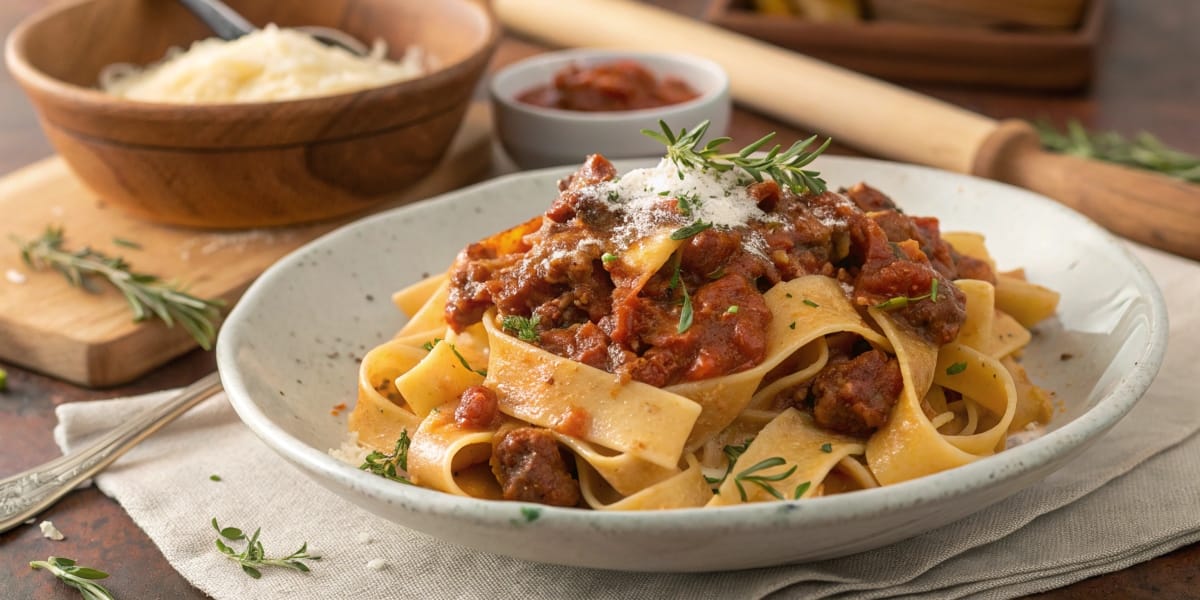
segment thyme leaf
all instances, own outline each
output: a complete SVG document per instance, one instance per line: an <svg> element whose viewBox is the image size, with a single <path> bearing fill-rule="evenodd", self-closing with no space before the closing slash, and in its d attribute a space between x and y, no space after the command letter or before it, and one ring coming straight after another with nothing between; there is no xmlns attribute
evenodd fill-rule
<svg viewBox="0 0 1200 600"><path fill-rule="evenodd" d="M67 585L78 590L84 600L116 600L109 590L93 580L108 578L108 573L92 568L79 566L73 559L51 556L44 561L31 561L29 564L32 569L45 569Z"/></svg>
<svg viewBox="0 0 1200 600"><path fill-rule="evenodd" d="M405 428L400 435L391 454L387 454L380 451L372 451L364 457L364 461L358 469L367 471L393 481L409 484L412 482L397 472L397 466L402 471L407 472L408 451L411 441Z"/></svg>

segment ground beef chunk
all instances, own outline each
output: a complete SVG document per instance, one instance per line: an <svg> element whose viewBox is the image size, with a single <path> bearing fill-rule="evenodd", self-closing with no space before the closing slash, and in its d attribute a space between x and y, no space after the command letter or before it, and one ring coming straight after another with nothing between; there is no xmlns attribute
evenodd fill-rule
<svg viewBox="0 0 1200 600"><path fill-rule="evenodd" d="M553 434L547 430L530 427L511 429L495 444L491 465L493 472L501 486L503 499L538 503L557 506L576 506L580 501L579 483L571 473Z"/></svg>
<svg viewBox="0 0 1200 600"><path fill-rule="evenodd" d="M609 339L606 333L591 321L563 328L553 329L542 332L539 337L539 345L547 351L599 369L606 369L608 365L608 351Z"/></svg>
<svg viewBox="0 0 1200 600"><path fill-rule="evenodd" d="M850 359L830 364L815 377L809 389L809 395L812 401L814 419L819 426L837 432L859 436L867 436L885 423L903 388L903 381L897 361L879 350L870 350Z"/></svg>
<svg viewBox="0 0 1200 600"><path fill-rule="evenodd" d="M470 386L460 395L459 404L454 413L455 422L461 429L485 429L492 425L499 415L497 397L494 391L484 386Z"/></svg>

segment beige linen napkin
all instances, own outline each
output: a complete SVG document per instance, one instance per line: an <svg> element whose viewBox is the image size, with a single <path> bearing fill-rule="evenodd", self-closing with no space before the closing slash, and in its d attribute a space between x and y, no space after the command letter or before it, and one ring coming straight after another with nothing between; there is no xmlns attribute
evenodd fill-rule
<svg viewBox="0 0 1200 600"><path fill-rule="evenodd" d="M1200 355L1200 265L1146 249L1134 248L1166 293L1171 323L1170 347L1158 380L1130 414L1082 456L1041 483L975 515L927 534L872 552L810 564L711 574L650 574L613 572L536 564L456 547L376 518L312 482L273 453L239 422L222 395L209 400L129 453L95 481L101 490L121 503L182 575L213 598L599 598L798 598L912 596L927 598L1007 598L1065 585L1093 575L1116 570L1200 539L1200 402L1196 402L1193 361ZM261 527L268 554L287 554L305 541L324 557L308 574L268 569L260 580L251 579L215 550L210 518L248 530ZM136 398L61 405L55 437L65 453L163 398L158 394ZM387 562L380 570L367 566L377 558Z"/></svg>

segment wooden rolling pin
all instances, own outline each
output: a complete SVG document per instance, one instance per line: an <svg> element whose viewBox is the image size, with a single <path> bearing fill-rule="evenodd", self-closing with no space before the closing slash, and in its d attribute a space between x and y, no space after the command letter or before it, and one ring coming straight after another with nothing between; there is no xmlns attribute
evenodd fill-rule
<svg viewBox="0 0 1200 600"><path fill-rule="evenodd" d="M733 95L741 104L789 123L814 130L878 156L996 179L1039 192L1075 209L1121 236L1200 261L1200 187L1161 175L1091 160L1042 151L1035 131L1021 120L997 121L947 103L664 10L624 0L492 0L498 17L513 31L559 46L613 47L636 50L684 52L706 57L721 65L730 77Z"/></svg>

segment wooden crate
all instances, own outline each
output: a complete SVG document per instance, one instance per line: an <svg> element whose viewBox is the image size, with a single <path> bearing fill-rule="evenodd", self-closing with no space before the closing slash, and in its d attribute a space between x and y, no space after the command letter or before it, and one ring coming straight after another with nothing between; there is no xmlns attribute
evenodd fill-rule
<svg viewBox="0 0 1200 600"><path fill-rule="evenodd" d="M964 84L1048 90L1074 90L1087 86L1093 71L1093 57L1105 14L1104 0L1089 0L1077 28L1069 29L1011 30L874 20L849 23L819 23L796 17L758 14L751 9L752 0L712 0L704 16L713 24L864 73L896 81Z"/></svg>

